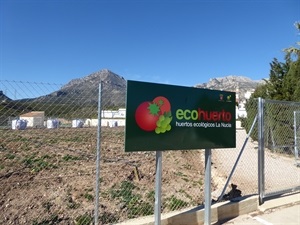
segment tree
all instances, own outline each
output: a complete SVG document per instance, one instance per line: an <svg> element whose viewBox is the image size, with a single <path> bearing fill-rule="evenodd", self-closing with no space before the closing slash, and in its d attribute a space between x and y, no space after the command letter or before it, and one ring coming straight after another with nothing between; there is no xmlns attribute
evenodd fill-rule
<svg viewBox="0 0 300 225"><path fill-rule="evenodd" d="M286 57L285 57L286 59L296 57L298 60L300 56L300 49L294 46L292 46L283 50L286 52ZM300 35L300 22L295 22L295 24L294 25L298 32L298 35ZM296 45L300 47L300 42L297 42Z"/></svg>
<svg viewBox="0 0 300 225"><path fill-rule="evenodd" d="M258 86L257 86L254 92L251 96L251 98L256 98L260 97L264 98L268 98L268 95L267 84L262 84Z"/></svg>
<svg viewBox="0 0 300 225"><path fill-rule="evenodd" d="M285 54L285 62L280 62L275 58L270 64L270 71L269 78L264 85L258 86L253 94L246 104L247 116L242 122L247 131L249 130L252 122L257 112L257 98L261 97L265 99L293 101L300 101L300 50L298 46L300 46L300 41L294 46L284 49ZM275 108L273 105L265 105L265 109L268 114L268 127L264 127L267 133L267 143L271 146L283 145L288 140L293 140L293 112L300 109L278 104ZM251 137L255 140L257 136L257 130L255 126L252 136ZM295 25L300 34L300 22L294 24Z"/></svg>
<svg viewBox="0 0 300 225"><path fill-rule="evenodd" d="M286 62L280 62L275 58L270 65L271 69L270 70L270 76L269 80L266 80L266 94L268 99L279 100L283 100L285 99L284 88L283 89L284 83L284 79L290 68L290 60L286 60Z"/></svg>
<svg viewBox="0 0 300 225"><path fill-rule="evenodd" d="M300 58L298 58L297 61L291 63L290 68L285 77L284 80L283 90L284 94L284 100L291 101L300 101Z"/></svg>
<svg viewBox="0 0 300 225"><path fill-rule="evenodd" d="M300 48L298 48L293 46L285 49L284 50L286 53L285 60L290 63L288 64L290 65L285 77L284 78L283 88L284 94L284 100L293 101L300 101L300 86L299 88L300 82ZM297 29L299 34L300 34L300 24L298 21L295 25L296 29ZM296 45L300 46L300 42L297 42Z"/></svg>
<svg viewBox="0 0 300 225"><path fill-rule="evenodd" d="M280 62L275 58L270 64L270 70L269 79L267 80L265 85L257 87L253 95L254 98L260 97L268 99L277 100L296 101L300 101L300 42L296 42L296 46L294 46L284 49L285 54L285 62ZM300 35L300 23L296 21L295 26Z"/></svg>

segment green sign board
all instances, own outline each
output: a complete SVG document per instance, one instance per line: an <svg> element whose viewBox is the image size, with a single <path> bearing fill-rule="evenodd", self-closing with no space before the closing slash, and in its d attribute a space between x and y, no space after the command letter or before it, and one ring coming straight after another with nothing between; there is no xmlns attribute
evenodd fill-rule
<svg viewBox="0 0 300 225"><path fill-rule="evenodd" d="M182 150L193 149L222 148L232 148L236 146L236 120L235 109L236 103L235 92L222 91L170 85L133 81L127 81L126 116L125 141L125 152L140 151Z"/></svg>

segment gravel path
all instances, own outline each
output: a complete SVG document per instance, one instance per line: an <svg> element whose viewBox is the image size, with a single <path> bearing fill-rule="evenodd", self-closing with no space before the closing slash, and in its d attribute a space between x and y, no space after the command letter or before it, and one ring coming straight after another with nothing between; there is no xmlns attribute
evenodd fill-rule
<svg viewBox="0 0 300 225"><path fill-rule="evenodd" d="M266 150L265 155L265 194L275 193L279 191L300 186L300 167L295 166L295 158L273 153ZM229 184L233 183L237 185L238 189L242 191L242 195L254 194L258 194L258 143L252 141L250 137L237 165L236 169ZM212 172L213 179L218 185L218 189L212 194L214 198L218 197L221 193L228 177L233 167L247 137L247 135L244 129L237 129L237 147L233 149L216 149L212 150L212 163L213 161ZM226 193L230 190L228 187Z"/></svg>

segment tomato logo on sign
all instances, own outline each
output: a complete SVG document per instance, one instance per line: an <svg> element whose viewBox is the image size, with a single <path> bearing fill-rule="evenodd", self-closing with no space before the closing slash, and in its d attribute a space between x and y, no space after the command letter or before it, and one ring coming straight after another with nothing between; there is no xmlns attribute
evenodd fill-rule
<svg viewBox="0 0 300 225"><path fill-rule="evenodd" d="M154 130L156 134L164 133L171 130L171 126L170 124L172 120L171 110L171 106L169 101L166 97L160 96L159 96L150 101L146 101L141 103L137 108L135 114L135 119L137 123L137 124L142 130L150 132Z"/></svg>

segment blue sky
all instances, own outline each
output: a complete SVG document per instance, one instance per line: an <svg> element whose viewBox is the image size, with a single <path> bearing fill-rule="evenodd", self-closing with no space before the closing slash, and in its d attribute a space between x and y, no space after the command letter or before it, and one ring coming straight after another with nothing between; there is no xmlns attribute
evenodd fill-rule
<svg viewBox="0 0 300 225"><path fill-rule="evenodd" d="M270 64L274 57L282 61L284 56L282 50L287 47L294 46L300 38L293 24L300 19L300 0L135 0L0 0L0 80L8 80L34 82L46 82L64 84L75 78L81 78L102 69L108 69L123 77L127 80L134 80L188 86L206 82L211 78L232 75L243 75L255 80L269 77Z"/></svg>

